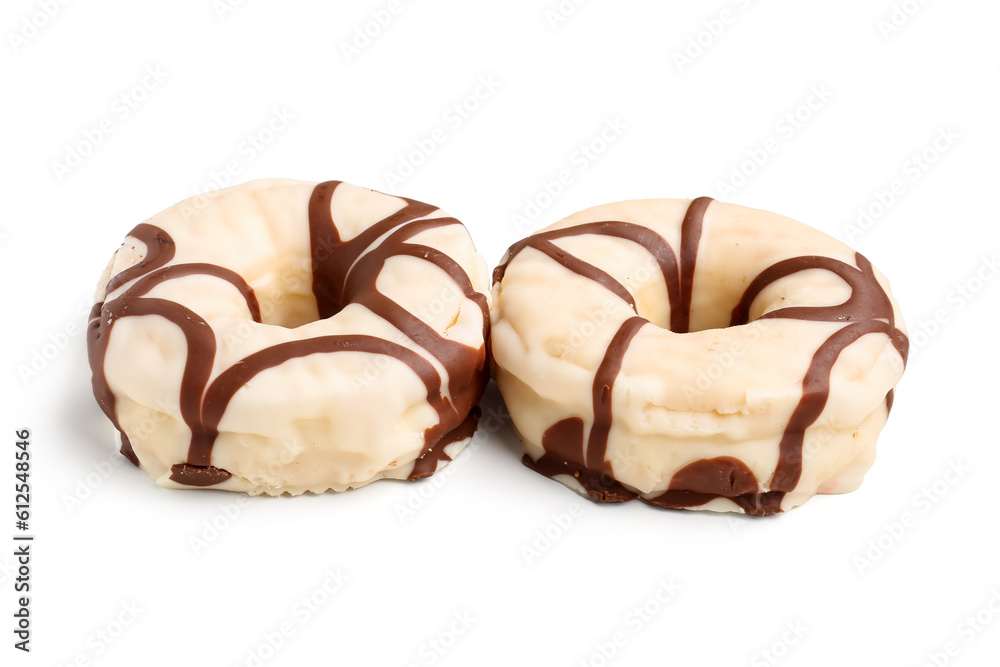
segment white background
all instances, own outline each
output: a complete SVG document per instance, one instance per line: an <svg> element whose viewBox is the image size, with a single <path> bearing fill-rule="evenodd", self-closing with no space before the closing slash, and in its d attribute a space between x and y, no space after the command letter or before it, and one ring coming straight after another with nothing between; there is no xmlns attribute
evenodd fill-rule
<svg viewBox="0 0 1000 667"><path fill-rule="evenodd" d="M1000 653L1000 577L996 514L997 284L997 175L1000 6L992 2L721 0L707 3L591 0L556 22L551 2L403 1L385 28L371 22L390 2L138 2L9 0L2 10L0 259L5 317L0 514L3 664L136 665L288 665L607 665L695 664L732 665L986 665ZM346 494L274 499L163 490L113 453L110 427L91 396L83 330L96 277L127 231L144 218L217 182L260 177L343 180L436 203L465 222L491 265L517 238L583 207L629 198L710 196L791 215L852 244L889 276L911 331L912 355L874 467L857 493L816 498L793 512L764 520L591 503L521 466L517 441L508 428L482 436L448 473L417 484L384 483ZM32 654L13 650L14 431L30 428L33 457ZM570 185L547 199L545 184L567 169ZM366 27L375 35L354 54L344 51ZM485 402L488 414L503 414L494 387ZM348 579L332 594L322 587L337 572ZM402 162L420 162L414 173L397 180ZM432 155L413 154L436 135Z"/></svg>

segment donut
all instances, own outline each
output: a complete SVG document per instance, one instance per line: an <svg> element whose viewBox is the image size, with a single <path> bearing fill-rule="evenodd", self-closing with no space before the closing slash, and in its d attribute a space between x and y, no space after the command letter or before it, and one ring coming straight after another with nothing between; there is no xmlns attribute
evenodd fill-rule
<svg viewBox="0 0 1000 667"><path fill-rule="evenodd" d="M181 202L133 228L101 275L88 327L88 346L94 396L116 430L122 454L164 488L203 488L271 495L347 490L384 478L415 480L429 476L453 458L473 437L480 412L478 404L489 378L486 345L488 333L488 270L463 224L434 206L334 181L319 184L290 180L258 180Z"/></svg>
<svg viewBox="0 0 1000 667"><path fill-rule="evenodd" d="M491 351L494 375L524 449L524 464L599 502L639 500L661 507L728 511L763 516L796 507L815 495L855 490L874 461L876 438L885 424L907 356L908 342L900 312L884 276L861 254L817 230L786 217L701 197L693 200L638 200L602 205L579 212L512 245L493 275Z"/></svg>

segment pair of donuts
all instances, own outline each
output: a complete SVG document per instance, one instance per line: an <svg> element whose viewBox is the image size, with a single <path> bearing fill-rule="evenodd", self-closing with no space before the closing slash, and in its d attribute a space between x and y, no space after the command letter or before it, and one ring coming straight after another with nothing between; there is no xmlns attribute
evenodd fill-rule
<svg viewBox="0 0 1000 667"><path fill-rule="evenodd" d="M162 486L276 495L348 490L384 478L417 480L432 474L456 456L475 434L481 397L491 376L495 377L525 451L524 464L598 501L644 500L654 505L767 514L797 506L815 494L855 489L873 460L875 439L885 422L907 353L902 319L885 279L865 258L820 232L783 217L706 199L628 201L584 210L513 245L492 276L464 226L435 206L342 183L262 180L220 191L197 208L183 201L134 228L101 275L87 333L94 395L116 430L121 452Z"/></svg>

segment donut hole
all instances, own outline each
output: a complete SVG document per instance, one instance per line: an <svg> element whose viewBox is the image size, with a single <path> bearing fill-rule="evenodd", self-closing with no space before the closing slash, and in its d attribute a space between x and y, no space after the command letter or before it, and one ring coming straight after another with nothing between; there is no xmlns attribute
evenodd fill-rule
<svg viewBox="0 0 1000 667"><path fill-rule="evenodd" d="M311 263L308 259L274 258L273 262L261 266L256 272L248 271L245 277L252 288L259 304L262 324L292 329L320 320L316 299L312 289L312 272Z"/></svg>

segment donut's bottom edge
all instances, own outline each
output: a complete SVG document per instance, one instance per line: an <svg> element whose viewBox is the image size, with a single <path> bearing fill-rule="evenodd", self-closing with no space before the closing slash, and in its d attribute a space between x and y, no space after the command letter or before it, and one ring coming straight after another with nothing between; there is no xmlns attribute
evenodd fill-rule
<svg viewBox="0 0 1000 667"><path fill-rule="evenodd" d="M629 498L620 492L609 495L605 490L585 487L576 476L568 473L552 476L546 476L570 489L579 495L601 505L631 502L635 499L655 509L670 510L705 511L763 517L785 512L801 505L814 496L823 494L799 491L787 492L761 492L730 497L687 491L675 491L667 498L664 493L654 494L640 494L610 477L608 486L617 486L627 491ZM535 470L526 454L521 461L529 468Z"/></svg>
<svg viewBox="0 0 1000 667"><path fill-rule="evenodd" d="M839 495L857 490L864 475L859 476L856 485L835 490L819 489L813 492L803 489L795 489L789 492L759 490L734 496L727 496L684 490L657 491L650 493L643 493L607 475L581 469L571 463L563 461L542 461L546 456L537 461L524 453L522 463L531 470L562 484L579 495L599 504L609 504L624 503L637 500L652 507L668 510L695 510L746 515L760 517L786 512L801 505L817 495ZM553 466L561 466L566 472L551 474Z"/></svg>
<svg viewBox="0 0 1000 667"><path fill-rule="evenodd" d="M459 439L454 440L435 450L429 468L425 463L419 476L413 476L420 458L401 466L380 470L367 479L343 484L329 483L307 486L276 486L258 483L235 472L213 466L192 466L181 461L169 467L159 475L151 474L149 468L141 464L141 451L138 456L131 446L122 447L122 434L115 431L115 443L122 456L134 464L160 487L176 490L207 490L246 494L250 496L291 497L307 494L318 495L341 492L362 488L380 480L419 481L439 472L455 459L477 435L479 407L475 406L468 417L475 417L472 428L465 428ZM426 451L421 458L431 453Z"/></svg>

